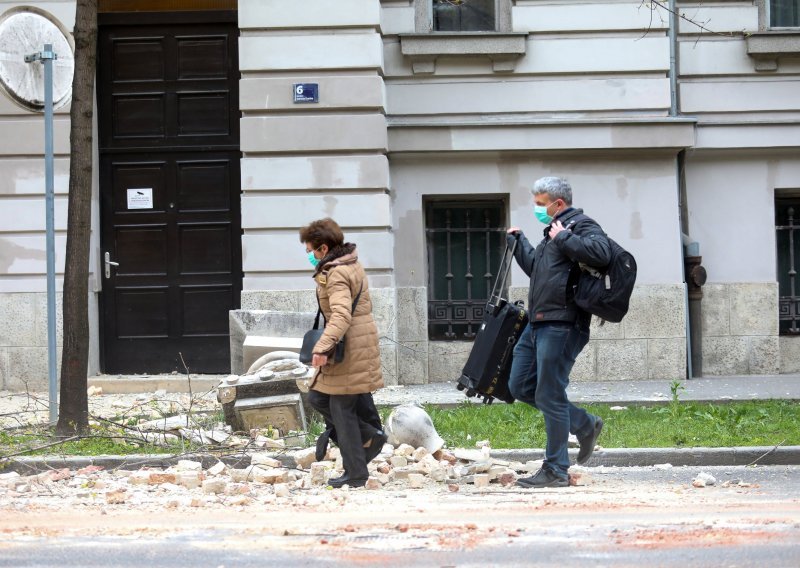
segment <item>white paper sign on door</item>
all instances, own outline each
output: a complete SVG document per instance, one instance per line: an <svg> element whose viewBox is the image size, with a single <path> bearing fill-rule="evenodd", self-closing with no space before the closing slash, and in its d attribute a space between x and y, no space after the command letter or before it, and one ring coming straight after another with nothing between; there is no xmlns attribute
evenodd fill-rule
<svg viewBox="0 0 800 568"><path fill-rule="evenodd" d="M152 209L153 205L152 188L129 188L127 191L127 203L128 209Z"/></svg>

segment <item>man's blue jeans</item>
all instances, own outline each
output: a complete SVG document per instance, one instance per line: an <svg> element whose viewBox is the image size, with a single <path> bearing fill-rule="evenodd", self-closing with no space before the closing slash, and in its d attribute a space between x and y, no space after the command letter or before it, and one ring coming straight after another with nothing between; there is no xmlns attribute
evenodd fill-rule
<svg viewBox="0 0 800 568"><path fill-rule="evenodd" d="M575 406L568 400L566 389L569 383L569 375L577 356L589 341L589 330L587 325L564 322L541 323L535 327L528 325L519 339L514 349L509 381L509 390L516 399L536 407L543 413L547 437L544 466L561 476L566 476L569 467L568 446L568 436L570 431L580 439L593 433L595 418L584 410Z"/></svg>

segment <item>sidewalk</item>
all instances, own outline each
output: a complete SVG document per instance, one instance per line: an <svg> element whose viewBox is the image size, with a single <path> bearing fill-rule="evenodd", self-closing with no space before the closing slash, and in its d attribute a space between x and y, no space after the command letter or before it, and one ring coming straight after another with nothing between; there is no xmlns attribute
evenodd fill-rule
<svg viewBox="0 0 800 568"><path fill-rule="evenodd" d="M713 401L785 399L790 400L800 400L800 373L791 375L747 376L725 376L686 380L682 381L678 396L680 401ZM625 404L670 402L672 398L672 380L634 380L621 381L573 382L568 389L570 400L576 403L594 403ZM374 398L377 405L396 405L406 403L431 404L446 406L458 405L468 399L462 391L458 391L453 381L420 385L389 386L377 391ZM102 387L104 394L145 393L163 389L169 392L188 392L189 384L185 375L102 375L89 378L88 385ZM197 393L211 391L225 375L198 375L191 378L192 392ZM473 397L472 402L482 402Z"/></svg>

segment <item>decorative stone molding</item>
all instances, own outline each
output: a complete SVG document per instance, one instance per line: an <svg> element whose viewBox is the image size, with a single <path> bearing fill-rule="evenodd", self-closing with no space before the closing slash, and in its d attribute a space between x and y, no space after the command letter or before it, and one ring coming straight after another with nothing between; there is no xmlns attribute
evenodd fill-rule
<svg viewBox="0 0 800 568"><path fill-rule="evenodd" d="M781 57L800 57L800 30L797 31L767 31L754 33L746 37L748 55L755 59L755 71L766 72L778 71L778 62Z"/></svg>
<svg viewBox="0 0 800 568"><path fill-rule="evenodd" d="M462 57L484 56L492 59L494 72L513 72L517 60L526 54L526 45L527 33L467 32L451 33L443 33L438 32L423 34L403 34L399 35L402 54L411 58L414 74L432 74L435 70L436 59L441 56Z"/></svg>

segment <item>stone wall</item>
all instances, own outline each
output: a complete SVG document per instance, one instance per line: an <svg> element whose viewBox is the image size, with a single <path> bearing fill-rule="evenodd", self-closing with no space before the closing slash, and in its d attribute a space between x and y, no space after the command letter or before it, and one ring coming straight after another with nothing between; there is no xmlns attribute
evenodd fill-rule
<svg viewBox="0 0 800 568"><path fill-rule="evenodd" d="M48 386L47 303L46 293L14 293L12 294L0 294L0 348L0 390L22 391L27 387L37 391ZM62 325L61 294L57 295L57 361L60 370L62 340L61 329Z"/></svg>
<svg viewBox="0 0 800 568"><path fill-rule="evenodd" d="M777 374L781 372L798 372L789 370L793 364L792 357L781 357L781 342L778 336L778 294L777 283L710 283L703 287L702 311L703 339L703 375L714 375ZM782 359L787 367L786 371L780 367ZM787 341L784 346L795 346Z"/></svg>

